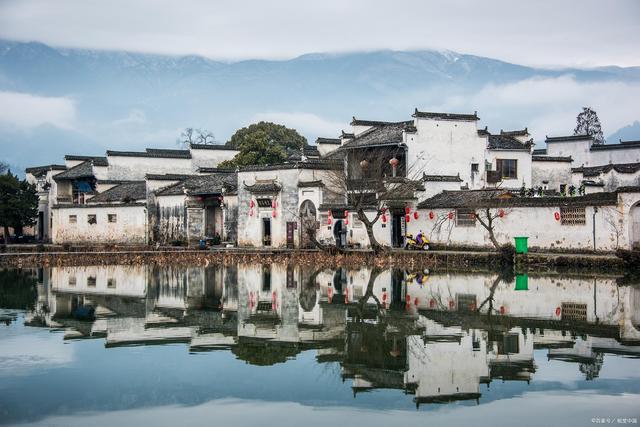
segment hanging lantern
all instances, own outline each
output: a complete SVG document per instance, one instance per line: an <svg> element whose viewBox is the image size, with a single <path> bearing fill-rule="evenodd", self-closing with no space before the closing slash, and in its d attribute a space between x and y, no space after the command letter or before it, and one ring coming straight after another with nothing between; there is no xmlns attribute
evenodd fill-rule
<svg viewBox="0 0 640 427"><path fill-rule="evenodd" d="M557 307L555 311L556 316L560 316L561 314L561 307Z"/></svg>
<svg viewBox="0 0 640 427"><path fill-rule="evenodd" d="M416 297L414 300L414 305L417 306L418 306L419 302L419 299Z"/></svg>
<svg viewBox="0 0 640 427"><path fill-rule="evenodd" d="M251 216L253 216L254 212L253 213L253 209L250 209L249 214Z"/></svg>
<svg viewBox="0 0 640 427"><path fill-rule="evenodd" d="M345 221L345 225L348 225L349 223L349 214L348 210L346 210L344 211Z"/></svg>
<svg viewBox="0 0 640 427"><path fill-rule="evenodd" d="M255 204L254 200L252 199L251 199L249 204L250 208L254 208Z"/></svg>
<svg viewBox="0 0 640 427"><path fill-rule="evenodd" d="M447 214L449 220L453 219L454 214L452 213L454 212L449 212L448 215Z"/></svg>
<svg viewBox="0 0 640 427"><path fill-rule="evenodd" d="M406 214L405 217L405 222L408 223L410 222L411 216L408 214Z"/></svg>
<svg viewBox="0 0 640 427"><path fill-rule="evenodd" d="M504 306L501 306L500 309L500 314L503 315L505 314L506 310Z"/></svg>
<svg viewBox="0 0 640 427"><path fill-rule="evenodd" d="M429 307L432 308L434 308L436 303L434 299L432 298L429 303Z"/></svg>
<svg viewBox="0 0 640 427"><path fill-rule="evenodd" d="M558 221L561 219L560 213L559 212L555 212L554 215L555 220Z"/></svg>
<svg viewBox="0 0 640 427"><path fill-rule="evenodd" d="M387 220L387 219L386 215L383 214L381 218L382 218L382 222L386 224Z"/></svg>
<svg viewBox="0 0 640 427"><path fill-rule="evenodd" d="M430 211L429 214L429 219L432 220L434 219L434 215L435 216L433 211Z"/></svg>
<svg viewBox="0 0 640 427"><path fill-rule="evenodd" d="M386 213L386 209L387 211L386 207L383 207L381 210L382 215L385 215Z"/></svg>
<svg viewBox="0 0 640 427"><path fill-rule="evenodd" d="M272 208L275 209L276 209L277 203L276 205L276 201L274 198L272 201Z"/></svg>
<svg viewBox="0 0 640 427"><path fill-rule="evenodd" d="M449 303L449 308L452 309L455 307L455 302L452 300L450 300Z"/></svg>
<svg viewBox="0 0 640 427"><path fill-rule="evenodd" d="M410 303L411 299L411 297L408 293L406 296L406 302L409 303Z"/></svg>
<svg viewBox="0 0 640 427"><path fill-rule="evenodd" d="M276 209L272 210L272 217L275 218L276 218L277 214L276 215L276 210L274 210Z"/></svg>
<svg viewBox="0 0 640 427"><path fill-rule="evenodd" d="M419 217L418 211L414 211L414 212L413 216L416 221Z"/></svg>
<svg viewBox="0 0 640 427"><path fill-rule="evenodd" d="M504 209L500 209L498 213L499 217L502 218L505 216L505 212Z"/></svg>
<svg viewBox="0 0 640 427"><path fill-rule="evenodd" d="M406 208L405 206L405 214L408 214L406 215L410 214L411 210L411 208L407 206Z"/></svg>

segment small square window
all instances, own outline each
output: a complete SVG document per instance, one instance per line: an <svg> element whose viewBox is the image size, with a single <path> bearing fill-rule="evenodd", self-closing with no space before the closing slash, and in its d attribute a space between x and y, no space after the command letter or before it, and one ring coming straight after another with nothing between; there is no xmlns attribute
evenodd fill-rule
<svg viewBox="0 0 640 427"><path fill-rule="evenodd" d="M96 287L96 277L94 276L89 276L87 279L87 287Z"/></svg>
<svg viewBox="0 0 640 427"><path fill-rule="evenodd" d="M456 209L456 226L469 227L474 227L476 224L476 217L474 209Z"/></svg>
<svg viewBox="0 0 640 427"><path fill-rule="evenodd" d="M108 222L111 223L116 223L117 221L117 214L108 214Z"/></svg>
<svg viewBox="0 0 640 427"><path fill-rule="evenodd" d="M77 283L76 276L70 276L68 280L68 285L74 287L72 286L76 286L76 281Z"/></svg>
<svg viewBox="0 0 640 427"><path fill-rule="evenodd" d="M71 224L73 224L77 223L77 215L69 215L68 220L68 222Z"/></svg>
<svg viewBox="0 0 640 427"><path fill-rule="evenodd" d="M90 214L88 215L87 216L87 220L88 224L89 224L93 225L97 223L97 218L95 214Z"/></svg>
<svg viewBox="0 0 640 427"><path fill-rule="evenodd" d="M109 278L107 282L107 288L116 288L116 279L114 278Z"/></svg>
<svg viewBox="0 0 640 427"><path fill-rule="evenodd" d="M479 164L477 163L472 163L471 166L471 171L472 173L476 173L479 172Z"/></svg>

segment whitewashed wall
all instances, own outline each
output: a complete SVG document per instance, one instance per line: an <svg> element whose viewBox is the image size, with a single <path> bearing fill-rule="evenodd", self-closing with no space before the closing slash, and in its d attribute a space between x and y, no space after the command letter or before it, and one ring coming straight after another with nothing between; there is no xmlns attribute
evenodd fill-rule
<svg viewBox="0 0 640 427"><path fill-rule="evenodd" d="M57 244L68 243L88 243L92 244L107 243L136 244L145 244L147 240L147 215L145 206L125 206L95 207L88 205L60 207L53 209L52 241ZM88 224L87 219L88 214L95 214L97 218L97 224ZM108 223L108 214L117 214L117 223ZM69 222L69 215L76 215L78 221L74 224Z"/></svg>
<svg viewBox="0 0 640 427"><path fill-rule="evenodd" d="M562 184L569 185L572 181L571 162L545 161L532 161L532 180L531 178L532 187L545 187L551 190L559 191ZM548 182L545 185L544 181Z"/></svg>
<svg viewBox="0 0 640 427"><path fill-rule="evenodd" d="M581 172L576 172L572 173L572 179L571 181L573 185L577 186L581 185L582 181L586 179L595 181L604 184L600 191L615 191L618 187L627 186L636 186L640 185L640 169L634 173L620 173L612 169L604 174L601 174L596 177L589 177L585 178Z"/></svg>
<svg viewBox="0 0 640 427"><path fill-rule="evenodd" d="M146 174L188 174L192 172L191 159L142 156L138 157L130 156L109 155L108 158L109 167L108 168L108 178L116 180L144 180Z"/></svg>
<svg viewBox="0 0 640 427"><path fill-rule="evenodd" d="M203 167L217 167L220 162L227 160L232 160L239 151L231 149L221 149L218 147L215 149L207 149L190 147L191 157L193 171L197 171L198 168Z"/></svg>
<svg viewBox="0 0 640 427"><path fill-rule="evenodd" d="M107 295L113 295L142 298L146 296L147 270L145 266L80 266L76 267L51 267L51 281L53 290L59 292ZM95 279L95 284L89 284L89 277Z"/></svg>
<svg viewBox="0 0 640 427"><path fill-rule="evenodd" d="M528 207L522 208L505 209L505 217L496 219L495 232L496 237L501 244L514 243L515 236L527 236L529 247L566 249L593 249L593 207L586 207L586 225L562 225L560 221L555 219L554 214L561 211L558 207ZM454 209L426 209L421 211L420 219L409 224L409 231L415 233L421 229L432 242L443 244L483 247L492 247L487 231L476 221L475 227L457 226L454 219L448 219L449 212L454 212ZM608 251L629 247L629 232L630 224L628 207L622 215L617 206L601 206L595 216L596 240L596 249ZM429 212L433 212L435 219L429 219Z"/></svg>
<svg viewBox="0 0 640 427"><path fill-rule="evenodd" d="M550 156L572 157L573 160L572 167L589 166L599 165L590 161L590 153L591 139L583 139L585 140L571 141L547 142L547 155Z"/></svg>
<svg viewBox="0 0 640 427"><path fill-rule="evenodd" d="M414 134L410 133L405 135L408 152L408 165L415 165L415 169L431 175L460 175L463 186L466 182L470 188L482 188L484 184L485 168L484 162L487 138L478 135L475 121L434 120L433 119L415 118L415 125L418 131ZM472 175L471 170L471 163L478 163L479 172Z"/></svg>
<svg viewBox="0 0 640 427"><path fill-rule="evenodd" d="M513 179L503 179L500 185L503 188L520 188L524 184L526 188L530 188L532 183L532 157L530 151L516 150L487 150L486 156L486 160L492 164L492 170L496 170L497 159L506 159L517 160L517 178Z"/></svg>

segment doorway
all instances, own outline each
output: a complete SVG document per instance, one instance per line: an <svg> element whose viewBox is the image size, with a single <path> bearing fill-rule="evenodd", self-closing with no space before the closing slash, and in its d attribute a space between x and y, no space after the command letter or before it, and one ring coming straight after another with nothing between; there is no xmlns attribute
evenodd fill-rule
<svg viewBox="0 0 640 427"><path fill-rule="evenodd" d="M39 210L38 215L38 239L42 241L45 239L44 234L44 212Z"/></svg>
<svg viewBox="0 0 640 427"><path fill-rule="evenodd" d="M263 246L271 246L271 219L269 218L263 218L262 221L262 228L263 232L262 234Z"/></svg>
<svg viewBox="0 0 640 427"><path fill-rule="evenodd" d="M286 225L286 236L287 248L292 249L294 248L294 234L297 224L296 222L287 222Z"/></svg>
<svg viewBox="0 0 640 427"><path fill-rule="evenodd" d="M216 231L215 216L215 206L205 206L205 237L211 237L215 236Z"/></svg>
<svg viewBox="0 0 640 427"><path fill-rule="evenodd" d="M403 223L404 219L404 215L398 214L393 214L391 222L391 235L392 247L399 248L404 246Z"/></svg>
<svg viewBox="0 0 640 427"><path fill-rule="evenodd" d="M346 245L346 230L344 229L343 220L341 219L337 219L334 226L333 233L336 243L337 248L344 248Z"/></svg>

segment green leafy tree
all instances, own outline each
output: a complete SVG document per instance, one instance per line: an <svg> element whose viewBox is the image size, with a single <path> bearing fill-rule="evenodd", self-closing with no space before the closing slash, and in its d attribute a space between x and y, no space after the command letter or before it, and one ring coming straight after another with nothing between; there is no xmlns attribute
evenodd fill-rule
<svg viewBox="0 0 640 427"><path fill-rule="evenodd" d="M21 234L24 227L35 224L38 211L38 198L35 186L29 183L25 180L20 180L9 171L5 174L0 175L0 224L4 229L5 236L9 236L9 227L13 227L16 234Z"/></svg>
<svg viewBox="0 0 640 427"><path fill-rule="evenodd" d="M583 107L583 111L577 116L576 123L576 127L574 131L574 135L588 135L594 138L594 144L602 144L605 142L599 119L596 112L589 107Z"/></svg>
<svg viewBox="0 0 640 427"><path fill-rule="evenodd" d="M239 150L239 152L233 159L225 161L218 165L222 168L232 168L237 166L256 165L275 164L283 162L287 159L287 150L300 150L307 143L306 138L300 135L297 131L278 124L263 121L240 129L234 134L226 144L229 147Z"/></svg>

